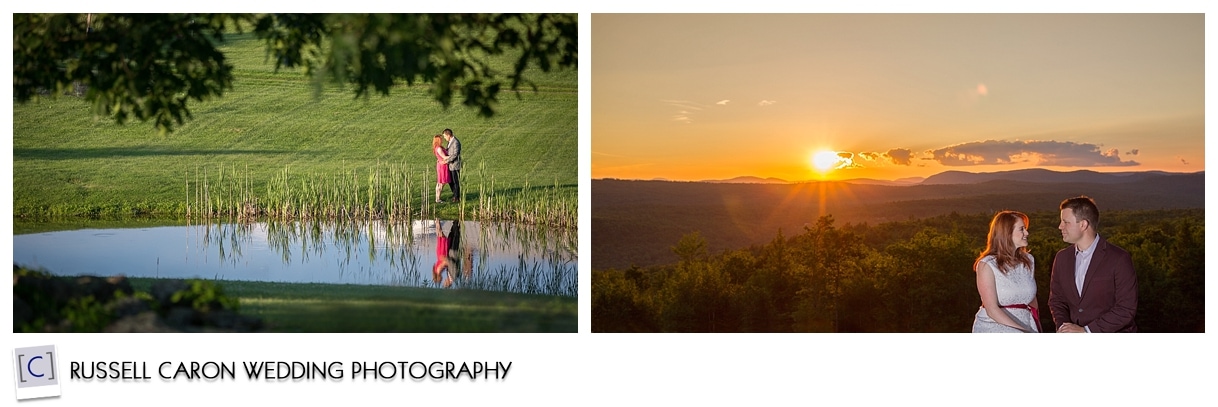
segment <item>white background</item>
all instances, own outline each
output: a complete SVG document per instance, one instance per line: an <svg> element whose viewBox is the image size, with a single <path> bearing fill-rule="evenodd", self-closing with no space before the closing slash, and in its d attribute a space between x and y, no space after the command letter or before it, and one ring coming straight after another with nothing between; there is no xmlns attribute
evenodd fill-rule
<svg viewBox="0 0 1218 407"><path fill-rule="evenodd" d="M529 11L580 12L580 324L576 334L4 334L6 348L55 344L64 376L70 361L145 361L151 370L162 362L230 362L257 361L343 362L347 378L340 381L257 381L246 379L240 367L237 381L161 381L153 370L149 381L62 381L62 397L21 402L29 407L121 403L168 405L222 405L228 403L416 404L429 403L532 405L601 405L634 402L650 404L788 404L1067 405L1205 405L1216 400L1214 341L1208 334L1147 334L1119 336L908 334L590 334L591 201L590 178L592 39L592 12L1209 12L1216 8L1206 3L1185 1L1125 2L1012 2L1009 6L935 1L853 2L849 5L788 5L786 1L712 2L607 1L603 2L552 1L474 2L410 2L406 5L342 3L338 10L299 3L212 1L198 4L209 9L228 11L319 11L472 12ZM507 379L498 381L368 381L350 378L350 363L383 361L513 362ZM99 3L9 2L10 12L87 11L181 11L182 4ZM9 152L0 179L7 247L11 247L12 158ZM4 141L11 152L11 87L5 88ZM2 328L12 325L11 291L3 290ZM4 44L11 44L11 13L3 14ZM13 361L0 374L7 383L13 383ZM0 394L0 400L15 400L15 385ZM1215 35L1207 29L1207 55L1212 54ZM5 52L4 70L11 74L11 53ZM1207 147L1207 161L1213 160L1212 147Z"/></svg>

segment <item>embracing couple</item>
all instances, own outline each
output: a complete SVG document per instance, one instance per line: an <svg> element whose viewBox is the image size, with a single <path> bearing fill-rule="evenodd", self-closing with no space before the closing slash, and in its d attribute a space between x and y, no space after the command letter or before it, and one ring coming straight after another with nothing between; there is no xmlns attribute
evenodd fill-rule
<svg viewBox="0 0 1218 407"><path fill-rule="evenodd" d="M1098 235L1099 213L1095 202L1089 197L1081 196L1064 200L1060 205L1060 222L1058 227L1065 242L1071 245L1058 252L1053 261L1048 304L1057 333L1137 332L1134 319L1137 306L1137 282L1131 257L1129 253ZM972 332L1041 332L1034 272L1034 259L1028 250L1028 217L1018 211L1001 211L991 221L986 248L974 264L977 288L982 301L981 309L976 314Z"/></svg>
<svg viewBox="0 0 1218 407"><path fill-rule="evenodd" d="M440 197L444 184L449 185L452 195L450 202L456 203L460 202L461 197L459 180L462 163L460 142L453 134L452 129L444 129L442 133L433 136L433 153L436 157L437 183L435 190L435 203L442 203Z"/></svg>

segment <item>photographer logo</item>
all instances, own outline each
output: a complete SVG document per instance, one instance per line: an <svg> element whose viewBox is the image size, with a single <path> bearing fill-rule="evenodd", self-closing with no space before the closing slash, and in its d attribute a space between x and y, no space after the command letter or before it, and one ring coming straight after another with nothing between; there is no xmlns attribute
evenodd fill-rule
<svg viewBox="0 0 1218 407"><path fill-rule="evenodd" d="M18 348L14 349L14 354L16 390L17 400L60 396L59 371L57 365L57 353L54 345L41 346Z"/></svg>

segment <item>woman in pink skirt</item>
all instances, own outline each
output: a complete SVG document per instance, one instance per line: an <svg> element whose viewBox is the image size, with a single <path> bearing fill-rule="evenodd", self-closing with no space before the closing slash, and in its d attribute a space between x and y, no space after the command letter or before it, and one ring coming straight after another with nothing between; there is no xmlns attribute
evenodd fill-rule
<svg viewBox="0 0 1218 407"><path fill-rule="evenodd" d="M437 174L437 183L435 191L435 202L438 203L442 202L440 198L441 192L444 185L450 183L450 177L446 161L448 157L447 150L443 145L441 135L438 134L433 137L433 152L437 160L436 166Z"/></svg>

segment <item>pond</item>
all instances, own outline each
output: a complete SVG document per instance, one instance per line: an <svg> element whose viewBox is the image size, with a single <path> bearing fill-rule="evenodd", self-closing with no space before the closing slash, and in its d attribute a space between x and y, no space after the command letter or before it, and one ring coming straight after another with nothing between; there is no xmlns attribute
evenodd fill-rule
<svg viewBox="0 0 1218 407"><path fill-rule="evenodd" d="M379 285L501 291L573 297L577 296L576 232L477 222L418 220L407 223L370 222L290 222L234 223L119 229L87 229L14 235L14 263L58 275L85 275L166 278L190 278L276 282Z"/></svg>

